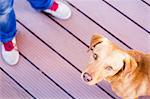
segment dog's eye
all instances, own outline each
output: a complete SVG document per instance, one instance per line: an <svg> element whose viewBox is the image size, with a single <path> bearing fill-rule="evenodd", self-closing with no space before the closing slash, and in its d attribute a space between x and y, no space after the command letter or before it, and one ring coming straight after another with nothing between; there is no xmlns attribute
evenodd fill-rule
<svg viewBox="0 0 150 99"><path fill-rule="evenodd" d="M97 60L98 58L98 54L94 53L93 56L94 60Z"/></svg>
<svg viewBox="0 0 150 99"><path fill-rule="evenodd" d="M105 69L109 71L113 70L112 66L107 66Z"/></svg>

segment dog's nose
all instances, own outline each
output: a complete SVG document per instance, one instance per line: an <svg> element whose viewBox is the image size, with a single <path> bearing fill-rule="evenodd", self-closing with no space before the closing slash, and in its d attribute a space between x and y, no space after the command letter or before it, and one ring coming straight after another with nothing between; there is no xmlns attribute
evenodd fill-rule
<svg viewBox="0 0 150 99"><path fill-rule="evenodd" d="M88 73L86 71L83 75L83 77L84 81L89 82L92 80L92 76Z"/></svg>

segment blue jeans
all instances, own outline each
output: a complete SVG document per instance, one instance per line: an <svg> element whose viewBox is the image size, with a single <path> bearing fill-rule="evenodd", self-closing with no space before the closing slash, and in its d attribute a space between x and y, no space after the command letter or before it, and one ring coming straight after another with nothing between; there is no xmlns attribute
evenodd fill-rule
<svg viewBox="0 0 150 99"><path fill-rule="evenodd" d="M10 41L15 37L16 33L16 19L13 7L13 4L14 0L0 0L0 42L6 43L6 42ZM39 10L44 10L50 7L51 7L52 3L53 5L54 0L28 0L33 8Z"/></svg>

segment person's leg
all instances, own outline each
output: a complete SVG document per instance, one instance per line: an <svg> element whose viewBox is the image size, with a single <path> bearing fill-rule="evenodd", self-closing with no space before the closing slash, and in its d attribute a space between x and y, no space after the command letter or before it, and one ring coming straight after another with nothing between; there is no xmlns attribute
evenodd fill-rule
<svg viewBox="0 0 150 99"><path fill-rule="evenodd" d="M69 7L61 2L56 1L52 0L28 0L34 9L38 10L43 11L56 17L60 19L68 19L71 15L71 11Z"/></svg>
<svg viewBox="0 0 150 99"><path fill-rule="evenodd" d="M12 40L16 34L16 20L13 8L13 0L0 0L0 41L4 43L5 43Z"/></svg>
<svg viewBox="0 0 150 99"><path fill-rule="evenodd" d="M41 10L40 11L50 8L48 7L51 7L54 2L54 0L28 0L33 8L37 10Z"/></svg>
<svg viewBox="0 0 150 99"><path fill-rule="evenodd" d="M2 57L5 62L10 65L14 65L18 62L19 58L19 53L16 49L17 47L15 46L16 42L15 40L16 30L16 19L15 14L13 8L13 0L0 0L0 42L2 42Z"/></svg>

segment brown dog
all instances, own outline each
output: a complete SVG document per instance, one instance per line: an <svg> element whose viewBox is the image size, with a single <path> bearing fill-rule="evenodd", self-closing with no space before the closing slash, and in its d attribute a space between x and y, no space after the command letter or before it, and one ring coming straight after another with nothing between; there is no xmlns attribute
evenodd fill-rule
<svg viewBox="0 0 150 99"><path fill-rule="evenodd" d="M144 54L144 53L132 50L128 51L122 49L117 46L110 41L106 38L98 35L94 35L91 40L90 48L89 48L91 51L91 60L87 67L83 72L81 77L87 84L92 85L93 85L103 80L104 80L108 81L111 85L112 86L112 90L119 96L123 98L131 99L136 98L139 96L146 96L150 95L150 54Z"/></svg>

